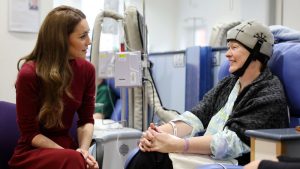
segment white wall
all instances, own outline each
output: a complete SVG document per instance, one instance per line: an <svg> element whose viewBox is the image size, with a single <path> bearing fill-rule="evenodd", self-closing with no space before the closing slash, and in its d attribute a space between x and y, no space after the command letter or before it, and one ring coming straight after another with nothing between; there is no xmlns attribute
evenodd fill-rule
<svg viewBox="0 0 300 169"><path fill-rule="evenodd" d="M148 25L149 45L149 51L167 51L174 50L176 49L176 45L178 41L176 35L177 22L179 8L179 0L146 0L146 24Z"/></svg>
<svg viewBox="0 0 300 169"><path fill-rule="evenodd" d="M196 45L193 40L194 28L203 30L206 34L204 36L205 41L204 45L208 43L210 36L210 32L213 26L220 23L244 20L254 19L259 21L268 25L276 23L274 17L275 9L275 1L271 0L209 0L211 1L203 0L146 0L146 20L148 27L149 35L148 33L149 41L149 51L164 51L181 50L187 47ZM138 6L142 12L142 1L135 0L131 0L131 3Z"/></svg>
<svg viewBox="0 0 300 169"><path fill-rule="evenodd" d="M267 25L274 25L275 23L275 9L276 1L274 0L244 0L242 4L241 2L241 19L246 20L256 20Z"/></svg>
<svg viewBox="0 0 300 169"><path fill-rule="evenodd" d="M300 24L299 20L300 12L299 8L300 6L300 1L290 0L282 0L283 4L282 8L284 12L283 11L282 18L282 24L288 26L293 29L300 31Z"/></svg>
<svg viewBox="0 0 300 169"><path fill-rule="evenodd" d="M179 0L145 0L146 23L148 28L148 37L149 41L148 46L148 51L168 51L176 49L176 45L178 41L176 38L176 31L178 23L179 7ZM143 14L143 0L127 0L125 5L131 5L136 6L140 13Z"/></svg>
<svg viewBox="0 0 300 169"><path fill-rule="evenodd" d="M196 28L203 29L206 33L205 38L206 44L208 43L210 31L212 27L218 23L222 22L226 22L235 21L240 19L240 0L209 0L209 4L207 0L180 0L180 7L178 20L177 33L179 41L178 48L183 49L190 46L193 46L194 44L192 40L193 36L193 24L191 18L196 17L200 19L196 24Z"/></svg>
<svg viewBox="0 0 300 169"><path fill-rule="evenodd" d="M3 100L11 102L15 102L15 91L14 84L16 79L17 73L17 61L23 56L29 53L33 48L36 40L37 34L35 33L30 33L8 32L8 4L9 0L1 0L0 3L0 40L1 38L0 45L0 77L1 81L0 86L0 100ZM53 5L51 0L43 0L40 7L41 13L41 21L45 16L50 9L51 11Z"/></svg>

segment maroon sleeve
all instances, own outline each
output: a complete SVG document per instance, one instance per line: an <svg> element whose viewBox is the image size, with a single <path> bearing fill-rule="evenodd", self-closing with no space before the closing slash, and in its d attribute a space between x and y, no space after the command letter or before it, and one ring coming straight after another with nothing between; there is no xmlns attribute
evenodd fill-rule
<svg viewBox="0 0 300 169"><path fill-rule="evenodd" d="M21 134L21 140L26 142L26 143L31 145L31 141L36 135L40 133L39 130L39 124L37 120L37 118L39 110L39 98L38 96L39 90L36 73L35 72L35 68L33 64L25 63L22 67L18 75L16 83L16 101L17 119L17 123L18 123Z"/></svg>
<svg viewBox="0 0 300 169"><path fill-rule="evenodd" d="M85 81L84 86L85 84L84 91L82 101L82 103L78 110L79 121L78 122L78 127L79 127L87 123L91 123L94 124L93 113L94 113L95 105L95 70L94 66L90 63L86 61L85 67L85 71L84 78Z"/></svg>

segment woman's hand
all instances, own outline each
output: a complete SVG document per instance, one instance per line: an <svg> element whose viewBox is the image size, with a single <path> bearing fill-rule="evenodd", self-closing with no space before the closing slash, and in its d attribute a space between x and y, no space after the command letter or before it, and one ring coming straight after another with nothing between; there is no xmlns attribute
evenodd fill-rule
<svg viewBox="0 0 300 169"><path fill-rule="evenodd" d="M151 133L156 132L157 132L160 130L152 123L151 123L147 131L143 132L143 133L140 139L139 146L140 150L144 152L149 151L147 152L151 151L152 143L154 140L154 135Z"/></svg>
<svg viewBox="0 0 300 169"><path fill-rule="evenodd" d="M150 149L150 151L155 151L163 153L178 152L183 152L185 142L184 139L178 137L167 133L161 133L157 132L155 133L151 133L153 134L155 139L153 139Z"/></svg>
<svg viewBox="0 0 300 169"><path fill-rule="evenodd" d="M174 152L182 152L183 150L184 140L180 138L164 132L162 131L156 126L152 123L151 122L150 126L147 131L143 132L142 136L140 140L139 146L140 150L145 152L156 151L165 153Z"/></svg>
<svg viewBox="0 0 300 169"><path fill-rule="evenodd" d="M90 154L89 153L88 151L78 148L76 151L80 152L86 161L87 165L87 168L90 169L99 169L99 166L97 162L94 157Z"/></svg>

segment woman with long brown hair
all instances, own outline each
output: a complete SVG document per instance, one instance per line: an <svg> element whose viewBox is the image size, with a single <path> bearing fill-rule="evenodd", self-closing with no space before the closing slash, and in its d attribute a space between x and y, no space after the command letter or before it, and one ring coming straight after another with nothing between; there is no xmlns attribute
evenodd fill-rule
<svg viewBox="0 0 300 169"><path fill-rule="evenodd" d="M10 167L14 169L17 168L27 169L32 168L78 169L91 168L99 168L97 163L93 156L87 152L91 142L93 130L93 116L95 100L95 70L91 63L85 60L87 49L91 42L88 35L89 27L85 16L80 10L67 6L59 6L52 10L46 17L40 29L35 47L30 54L20 59L18 63L18 67L19 71L16 83L16 93L17 121L20 131L20 136L17 146L9 163ZM77 123L77 142L73 140L69 133L72 123L76 111L79 119Z"/></svg>

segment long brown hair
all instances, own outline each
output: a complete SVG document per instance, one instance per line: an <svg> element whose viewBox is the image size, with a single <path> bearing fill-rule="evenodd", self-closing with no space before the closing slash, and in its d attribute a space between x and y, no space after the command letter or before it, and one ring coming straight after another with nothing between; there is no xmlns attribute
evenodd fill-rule
<svg viewBox="0 0 300 169"><path fill-rule="evenodd" d="M18 68L19 70L21 60L28 61L34 61L36 64L36 73L39 79L41 79L41 92L42 102L38 117L38 120L47 128L60 127L64 127L62 121L62 116L64 108L63 98L64 94L73 99L70 89L73 76L73 73L69 63L70 56L68 55L69 45L68 40L70 35L81 20L87 18L80 10L67 6L60 6L53 9L46 17L40 29L35 47L31 53L18 61Z"/></svg>

